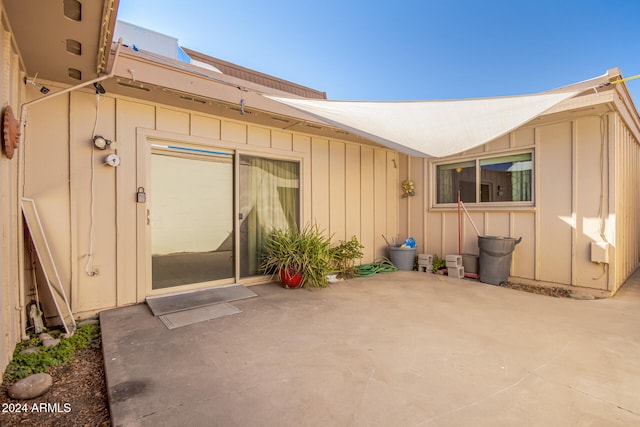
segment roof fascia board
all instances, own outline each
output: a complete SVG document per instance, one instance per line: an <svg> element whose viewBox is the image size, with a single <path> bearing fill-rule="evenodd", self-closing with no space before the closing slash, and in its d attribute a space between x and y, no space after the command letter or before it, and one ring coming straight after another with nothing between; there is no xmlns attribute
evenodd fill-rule
<svg viewBox="0 0 640 427"><path fill-rule="evenodd" d="M96 71L98 75L106 72L107 66L109 59L110 48L113 42L113 38L117 13L119 6L119 0L107 0L104 4L101 19L101 23L100 36L98 44Z"/></svg>
<svg viewBox="0 0 640 427"><path fill-rule="evenodd" d="M260 93L270 93L291 96L289 94L272 89L246 85L245 81L222 75L220 80L215 80L199 73L177 68L171 65L147 60L138 56L131 55L127 52L122 53L115 70L115 76L126 79L131 84L147 84L161 87L178 92L238 105L243 99L245 108L252 110L260 110L275 114L280 114L309 122L317 123L327 126L327 124L310 115L261 96Z"/></svg>
<svg viewBox="0 0 640 427"><path fill-rule="evenodd" d="M540 117L547 116L553 114L592 107L597 105L609 103L613 102L614 98L612 89L574 97L564 101L544 112Z"/></svg>
<svg viewBox="0 0 640 427"><path fill-rule="evenodd" d="M626 86L619 88L617 84L615 94L617 95L612 98L616 109L622 118L622 119L633 134L636 140L640 144L640 118Z"/></svg>
<svg viewBox="0 0 640 427"><path fill-rule="evenodd" d="M624 83L616 85L614 88L609 88L589 94L579 96L566 100L542 114L540 117L547 117L553 114L583 109L600 105L609 104L611 109L616 111L623 119L637 140L640 142L640 118L633 102Z"/></svg>

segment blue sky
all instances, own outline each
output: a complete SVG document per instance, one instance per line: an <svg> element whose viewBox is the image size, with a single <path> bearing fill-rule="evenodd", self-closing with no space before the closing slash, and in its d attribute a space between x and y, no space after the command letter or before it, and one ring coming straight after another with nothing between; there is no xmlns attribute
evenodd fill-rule
<svg viewBox="0 0 640 427"><path fill-rule="evenodd" d="M425 0L382 2L359 0L326 0L322 1L278 0L272 2L252 0L236 1L168 0L120 0L118 19L178 38L181 46L326 92L329 99L358 100L436 100L515 95L539 92L602 75L610 68L619 67L625 78L640 74L640 1L562 0L521 1L517 0L461 0L439 1ZM636 106L640 109L640 78L627 82Z"/></svg>

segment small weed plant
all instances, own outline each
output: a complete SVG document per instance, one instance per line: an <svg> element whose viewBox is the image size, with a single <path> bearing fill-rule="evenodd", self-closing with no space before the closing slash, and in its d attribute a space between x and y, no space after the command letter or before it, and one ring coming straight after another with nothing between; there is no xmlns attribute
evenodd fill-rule
<svg viewBox="0 0 640 427"><path fill-rule="evenodd" d="M82 326L76 330L73 336L61 339L60 343L53 347L47 348L42 345L37 335L32 335L29 340L24 340L17 345L11 362L6 368L4 375L4 381L14 382L33 374L47 372L49 368L62 365L71 361L75 353L85 348L99 348L101 344L100 326L88 324ZM35 353L25 354L21 354L22 350L33 347L37 347L39 351Z"/></svg>
<svg viewBox="0 0 640 427"><path fill-rule="evenodd" d="M446 260L437 256L438 255L434 255L432 266L433 270L433 272L436 272L441 269L445 269L446 267Z"/></svg>
<svg viewBox="0 0 640 427"><path fill-rule="evenodd" d="M362 250L364 247L359 241L355 235L348 241L340 240L338 245L330 249L333 267L337 273L341 274L343 277L348 278L356 276L355 260L363 257L363 253Z"/></svg>

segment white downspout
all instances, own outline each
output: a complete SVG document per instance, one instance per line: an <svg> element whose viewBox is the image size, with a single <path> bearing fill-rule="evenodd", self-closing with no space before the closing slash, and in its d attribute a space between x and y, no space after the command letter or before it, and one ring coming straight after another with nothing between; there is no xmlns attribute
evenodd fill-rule
<svg viewBox="0 0 640 427"><path fill-rule="evenodd" d="M118 59L122 44L122 38L120 38L117 43L114 59L109 73L104 75L68 88L22 104L20 115L20 119L21 132L19 146L22 150L26 150L24 144L27 108L33 105L60 95L68 93L80 88L105 80L114 76ZM24 239L18 239L19 243L18 252L19 276L19 307L15 307L20 311L20 325L23 340L28 339L26 332L27 326L27 317L25 301L26 300L25 289L25 278ZM21 157L21 169L18 174L19 181L18 184L20 200L24 197L24 193L26 166L24 151ZM18 226L19 236L24 236L24 232L23 221L18 221Z"/></svg>

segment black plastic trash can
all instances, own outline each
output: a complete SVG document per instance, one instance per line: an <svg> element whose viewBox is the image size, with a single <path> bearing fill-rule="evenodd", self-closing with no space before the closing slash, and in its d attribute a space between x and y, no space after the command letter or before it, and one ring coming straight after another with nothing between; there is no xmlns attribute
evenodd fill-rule
<svg viewBox="0 0 640 427"><path fill-rule="evenodd" d="M479 276L481 282L496 285L500 285L507 282L510 270L512 255L516 245L521 242L521 237L517 239L513 238L492 236L478 236L478 245L480 250L479 263Z"/></svg>

